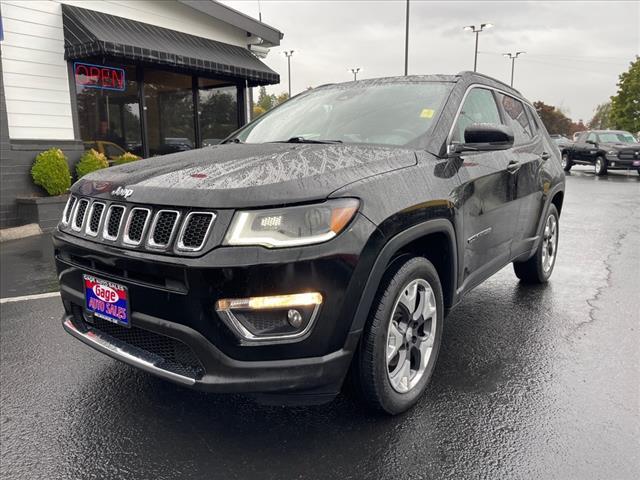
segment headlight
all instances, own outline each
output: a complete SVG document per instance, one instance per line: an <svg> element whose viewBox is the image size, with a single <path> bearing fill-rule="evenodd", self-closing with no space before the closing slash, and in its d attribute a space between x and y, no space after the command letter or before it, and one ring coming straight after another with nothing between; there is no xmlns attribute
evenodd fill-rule
<svg viewBox="0 0 640 480"><path fill-rule="evenodd" d="M359 204L358 200L349 198L330 200L320 204L308 205L265 210L245 211L240 211L236 213L224 241L224 245L259 245L271 248L289 247L314 244L324 242L333 238L347 226L357 211Z"/></svg>

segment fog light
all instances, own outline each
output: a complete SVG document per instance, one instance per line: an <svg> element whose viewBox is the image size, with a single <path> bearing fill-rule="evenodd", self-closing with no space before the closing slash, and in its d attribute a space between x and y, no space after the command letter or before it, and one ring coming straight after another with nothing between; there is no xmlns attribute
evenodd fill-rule
<svg viewBox="0 0 640 480"><path fill-rule="evenodd" d="M287 317L290 325L295 328L299 328L302 324L302 317L301 313L297 310L293 309L290 309L287 314Z"/></svg>
<svg viewBox="0 0 640 480"><path fill-rule="evenodd" d="M320 306L323 301L322 295L317 292L263 297L250 297L242 299L222 299L216 302L216 310L222 319L243 341L250 342L275 343L285 341L294 341L302 338L310 331Z"/></svg>

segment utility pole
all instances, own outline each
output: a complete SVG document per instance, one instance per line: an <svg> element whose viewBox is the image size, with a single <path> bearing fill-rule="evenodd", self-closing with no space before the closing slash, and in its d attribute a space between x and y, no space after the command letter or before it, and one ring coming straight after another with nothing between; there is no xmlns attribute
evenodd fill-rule
<svg viewBox="0 0 640 480"><path fill-rule="evenodd" d="M290 59L294 52L295 51L291 50L289 51L285 51L284 53L287 58L288 70L288 93L290 99L291 97L291 63Z"/></svg>
<svg viewBox="0 0 640 480"><path fill-rule="evenodd" d="M519 51L514 54L510 53L503 53L503 56L510 59L511 61L511 80L510 84L512 88L513 87L514 79L514 74L515 60L522 54L523 54L527 53L523 51Z"/></svg>
<svg viewBox="0 0 640 480"><path fill-rule="evenodd" d="M361 69L359 68L361 67L355 67L350 69L351 73L353 74L354 80L355 82L357 79L357 75Z"/></svg>
<svg viewBox="0 0 640 480"><path fill-rule="evenodd" d="M477 70L477 61L478 49L479 33L486 29L492 28L494 25L490 23L482 23L478 29L475 25L465 26L462 30L469 31L475 33L475 41L474 62L474 66L473 71L476 72Z"/></svg>
<svg viewBox="0 0 640 480"><path fill-rule="evenodd" d="M405 49L404 76L408 76L408 56L409 36L409 14L410 10L409 5L409 0L406 0L406 13L405 36Z"/></svg>

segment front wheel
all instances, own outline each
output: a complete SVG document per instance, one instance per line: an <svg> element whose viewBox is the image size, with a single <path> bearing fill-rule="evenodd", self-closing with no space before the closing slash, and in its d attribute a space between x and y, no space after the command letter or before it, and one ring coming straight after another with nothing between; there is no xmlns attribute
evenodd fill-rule
<svg viewBox="0 0 640 480"><path fill-rule="evenodd" d="M513 265L516 276L524 283L541 284L547 282L553 271L557 253L559 233L559 216L555 205L551 204L548 210L544 225L543 234L535 254L529 260L522 262L514 262Z"/></svg>
<svg viewBox="0 0 640 480"><path fill-rule="evenodd" d="M561 161L561 165L564 171L566 172L570 171L573 165L573 163L569 157L568 153L563 153L562 156Z"/></svg>
<svg viewBox="0 0 640 480"><path fill-rule="evenodd" d="M605 158L599 155L596 159L595 165L594 169L597 176L601 176L606 175L607 171L607 163Z"/></svg>
<svg viewBox="0 0 640 480"><path fill-rule="evenodd" d="M413 406L423 394L433 372L438 354L442 335L444 313L442 289L436 268L424 257L414 257L387 272L376 297L370 318L367 323L358 353L354 361L354 378L364 400L373 408L393 415L401 413Z"/></svg>

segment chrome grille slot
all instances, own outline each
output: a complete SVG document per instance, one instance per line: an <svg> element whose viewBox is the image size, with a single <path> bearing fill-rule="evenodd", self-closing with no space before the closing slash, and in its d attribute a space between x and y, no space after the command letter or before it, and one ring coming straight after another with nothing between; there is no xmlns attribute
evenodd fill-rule
<svg viewBox="0 0 640 480"><path fill-rule="evenodd" d="M103 238L108 240L113 241L117 240L124 215L125 207L121 205L111 205L108 210L105 222L104 221Z"/></svg>
<svg viewBox="0 0 640 480"><path fill-rule="evenodd" d="M91 207L88 216L89 219L87 223L86 230L86 234L92 236L97 236L100 224L105 207L105 203L94 202Z"/></svg>
<svg viewBox="0 0 640 480"><path fill-rule="evenodd" d="M68 200L63 213L62 224L67 226L70 220L73 209L78 198L72 195L73 196L70 196Z"/></svg>
<svg viewBox="0 0 640 480"><path fill-rule="evenodd" d="M151 215L151 211L149 209L136 207L136 208L131 209L125 229L125 234L123 240L124 244L134 245L138 245L140 244L145 233L148 221Z"/></svg>
<svg viewBox="0 0 640 480"><path fill-rule="evenodd" d="M182 226L178 241L178 249L185 251L199 251L203 247L215 218L214 214L210 212L190 212L187 216Z"/></svg>
<svg viewBox="0 0 640 480"><path fill-rule="evenodd" d="M72 229L76 231L81 231L83 226L88 205L89 205L89 201L85 199L80 199L77 203L73 217L72 225Z"/></svg>
<svg viewBox="0 0 640 480"><path fill-rule="evenodd" d="M151 232L148 239L148 246L152 248L166 248L172 241L180 215L178 211L172 210L160 210L156 215L150 230Z"/></svg>

